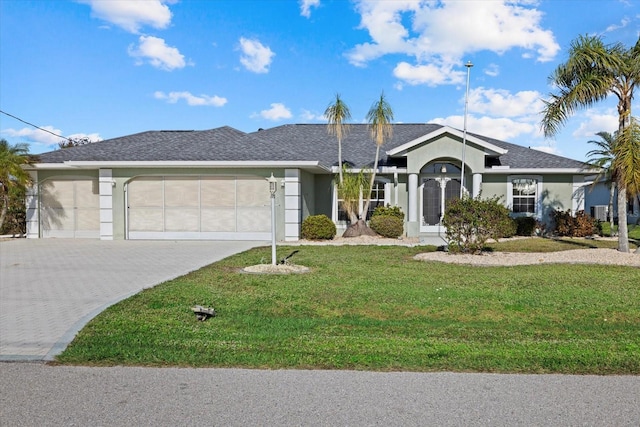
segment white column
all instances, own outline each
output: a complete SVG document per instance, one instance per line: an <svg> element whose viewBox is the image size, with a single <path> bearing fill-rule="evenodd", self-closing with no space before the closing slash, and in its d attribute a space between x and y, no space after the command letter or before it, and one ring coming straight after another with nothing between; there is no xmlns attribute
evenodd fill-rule
<svg viewBox="0 0 640 427"><path fill-rule="evenodd" d="M473 180L472 195L475 199L480 193L482 188L482 174L478 173L474 173L473 176Z"/></svg>
<svg viewBox="0 0 640 427"><path fill-rule="evenodd" d="M414 222L418 221L418 174L409 174L408 181L408 222Z"/></svg>
<svg viewBox="0 0 640 427"><path fill-rule="evenodd" d="M34 184L26 189L26 238L40 238L39 227L39 215L38 202L39 196L38 173L37 171L29 171L33 183Z"/></svg>
<svg viewBox="0 0 640 427"><path fill-rule="evenodd" d="M99 191L100 213L100 240L113 240L113 191L114 183L111 169L99 169Z"/></svg>
<svg viewBox="0 0 640 427"><path fill-rule="evenodd" d="M301 192L300 173L299 169L285 169L284 191L285 203L285 241L295 241L299 240L302 211L302 203Z"/></svg>

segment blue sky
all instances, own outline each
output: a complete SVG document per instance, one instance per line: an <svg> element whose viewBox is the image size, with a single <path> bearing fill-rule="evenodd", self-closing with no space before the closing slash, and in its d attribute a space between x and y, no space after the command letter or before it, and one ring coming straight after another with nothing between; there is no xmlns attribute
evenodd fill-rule
<svg viewBox="0 0 640 427"><path fill-rule="evenodd" d="M614 131L618 125L614 98L578 113L555 139L544 139L539 130L541 102L551 90L547 78L564 59L570 42L581 34L600 35L608 43L620 42L629 47L636 43L640 30L640 3L635 0L511 0L370 1L358 0L108 0L50 1L0 0L0 110L64 137L88 137L96 141L149 130L207 129L228 125L247 132L288 123L327 123L322 114L337 92L350 107L354 123L363 123L368 109L383 90L399 123L441 123L462 129L467 71L464 64L471 60L467 130L583 161L596 131ZM33 154L55 149L60 138L39 130L5 114L0 114L0 136L12 143L28 142Z"/></svg>

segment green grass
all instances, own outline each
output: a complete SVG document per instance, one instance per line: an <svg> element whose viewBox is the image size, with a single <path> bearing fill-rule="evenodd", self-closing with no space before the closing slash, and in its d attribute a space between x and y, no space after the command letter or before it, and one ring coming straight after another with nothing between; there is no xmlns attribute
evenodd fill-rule
<svg viewBox="0 0 640 427"><path fill-rule="evenodd" d="M414 255L434 247L302 246L292 261L312 268L310 273L298 275L260 275L241 273L240 268L270 259L270 248L259 248L237 255L134 296L110 308L91 321L57 360L66 364L218 367L375 370L600 374L640 374L640 268L590 265L544 265L509 267L474 267L412 260ZM553 250L576 245L544 239L524 239L519 246L530 251ZM196 304L215 307L219 316L199 323L190 308ZM506 243L500 243L493 250L511 250ZM292 247L278 247L278 254L290 253Z"/></svg>
<svg viewBox="0 0 640 427"><path fill-rule="evenodd" d="M628 235L629 239L636 240L634 241L640 242L640 225L628 224ZM610 223L606 222L602 222L602 234L605 236L611 236L611 230ZM614 230L617 232L618 226L614 226Z"/></svg>

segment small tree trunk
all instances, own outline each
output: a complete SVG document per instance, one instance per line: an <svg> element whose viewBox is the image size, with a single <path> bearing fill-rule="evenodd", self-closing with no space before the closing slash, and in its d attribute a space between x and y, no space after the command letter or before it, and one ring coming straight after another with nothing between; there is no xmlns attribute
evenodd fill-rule
<svg viewBox="0 0 640 427"><path fill-rule="evenodd" d="M628 234L627 219L627 203L626 188L622 185L618 185L618 199L617 197L618 205L618 251L628 253L630 249L629 248Z"/></svg>
<svg viewBox="0 0 640 427"><path fill-rule="evenodd" d="M0 230L2 229L6 216L8 209L9 203L9 199L8 192L5 193L0 195L0 199L2 200L0 211Z"/></svg>
<svg viewBox="0 0 640 427"><path fill-rule="evenodd" d="M614 227L614 208L615 186L615 181L610 182L610 196L608 209L610 226L611 234L611 236L615 236Z"/></svg>
<svg viewBox="0 0 640 427"><path fill-rule="evenodd" d="M377 236L377 233L368 226L364 220L360 219L350 225L345 231L341 237L356 237L365 235L366 236Z"/></svg>

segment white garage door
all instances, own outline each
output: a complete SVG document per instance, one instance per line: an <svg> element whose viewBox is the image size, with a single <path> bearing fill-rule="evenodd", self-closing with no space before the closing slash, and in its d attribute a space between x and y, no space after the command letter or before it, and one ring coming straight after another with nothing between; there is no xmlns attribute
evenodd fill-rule
<svg viewBox="0 0 640 427"><path fill-rule="evenodd" d="M100 238L100 227L99 188L97 179L51 179L43 182L40 186L40 216L42 237L77 238Z"/></svg>
<svg viewBox="0 0 640 427"><path fill-rule="evenodd" d="M143 177L132 180L127 186L128 214L128 239L226 239L257 240L270 239L271 225L270 197L268 181L261 177L227 177L190 176L186 177Z"/></svg>

